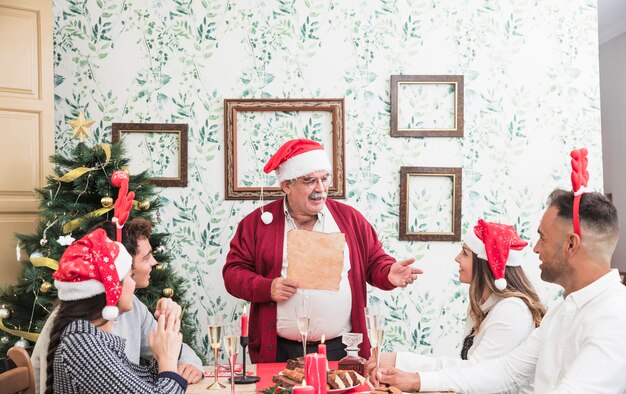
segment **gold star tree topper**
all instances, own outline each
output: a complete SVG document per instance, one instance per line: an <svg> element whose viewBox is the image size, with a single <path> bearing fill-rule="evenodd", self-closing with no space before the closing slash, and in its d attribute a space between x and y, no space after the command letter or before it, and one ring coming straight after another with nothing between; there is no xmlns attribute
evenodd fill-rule
<svg viewBox="0 0 626 394"><path fill-rule="evenodd" d="M96 122L90 119L86 119L82 110L81 110L79 116L74 120L69 121L66 123L73 128L73 133L72 138L80 137L80 142L83 142L83 137L90 138L89 130L91 126Z"/></svg>

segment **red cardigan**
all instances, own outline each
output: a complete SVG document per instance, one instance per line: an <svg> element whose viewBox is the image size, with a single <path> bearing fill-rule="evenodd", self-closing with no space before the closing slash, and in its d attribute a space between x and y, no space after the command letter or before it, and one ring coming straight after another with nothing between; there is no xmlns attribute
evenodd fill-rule
<svg viewBox="0 0 626 394"><path fill-rule="evenodd" d="M240 222L235 235L230 244L230 249L222 272L226 289L233 296L251 302L249 339L249 350L252 363L267 362L275 362L277 341L276 321L277 307L270 294L272 280L281 276L285 223L285 217L283 209L283 200L279 199L264 206L264 211L273 213L273 220L268 226L261 222L261 209L256 209ZM352 332L363 333L364 340L362 344L360 353L362 357L369 358L370 348L365 325L364 309L366 305L367 295L366 282L383 290L390 290L396 287L388 280L389 268L396 260L385 253L373 227L357 210L345 204L330 199L325 202L341 232L345 234L350 256L351 269L348 274L352 295Z"/></svg>

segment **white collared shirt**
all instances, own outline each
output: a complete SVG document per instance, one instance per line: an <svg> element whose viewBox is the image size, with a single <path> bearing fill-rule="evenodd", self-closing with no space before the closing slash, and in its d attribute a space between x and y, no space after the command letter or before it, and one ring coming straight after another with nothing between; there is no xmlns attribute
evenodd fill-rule
<svg viewBox="0 0 626 394"><path fill-rule="evenodd" d="M550 308L539 328L535 329L526 342L504 357L462 368L445 369L434 372L420 372L422 391L450 389L465 393L482 393L512 390L535 373L534 388L536 393L626 393L626 287L622 285L617 270L612 270L586 287L570 294L560 303Z"/></svg>
<svg viewBox="0 0 626 394"><path fill-rule="evenodd" d="M502 298L492 293L485 302L480 306L481 310L487 314L474 338L473 344L468 351L468 360L463 360L459 357L454 358L446 357L430 357L408 352L397 352L395 367L407 372L414 372L433 371L445 368L460 367L497 358L507 354L525 341L535 328L534 321L530 310L523 300L517 297ZM468 314L464 337L469 335L476 322ZM524 393L532 393L532 388L527 385L519 392Z"/></svg>
<svg viewBox="0 0 626 394"><path fill-rule="evenodd" d="M296 324L296 307L301 305L303 295L308 295L311 301L311 317L307 341L319 341L324 334L327 339L332 339L351 331L351 318L352 296L348 278L348 273L350 269L349 249L345 243L344 248L344 262L338 291L303 289L299 289L289 300L277 303L277 335L290 340L300 341L301 337ZM325 233L332 233L341 232L329 209L324 205L323 209L318 215L318 219L314 226L313 231ZM286 278L288 265L287 256L287 233L296 228L294 220L290 216L285 200L284 204L285 216L285 228L281 276Z"/></svg>

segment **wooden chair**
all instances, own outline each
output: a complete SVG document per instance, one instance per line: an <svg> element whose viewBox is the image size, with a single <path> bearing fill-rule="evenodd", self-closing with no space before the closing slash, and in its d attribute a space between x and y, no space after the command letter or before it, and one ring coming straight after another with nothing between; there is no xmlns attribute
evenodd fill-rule
<svg viewBox="0 0 626 394"><path fill-rule="evenodd" d="M7 352L7 356L16 364L17 367L0 374L0 392L8 394L35 394L35 387L34 374L29 354L23 347L13 347Z"/></svg>

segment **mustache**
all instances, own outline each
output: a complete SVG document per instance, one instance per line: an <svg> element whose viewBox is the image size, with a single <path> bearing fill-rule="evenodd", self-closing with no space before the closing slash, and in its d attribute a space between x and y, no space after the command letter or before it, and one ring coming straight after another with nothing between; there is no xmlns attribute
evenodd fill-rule
<svg viewBox="0 0 626 394"><path fill-rule="evenodd" d="M327 198L327 193L325 192L314 192L310 194L308 198L310 199L323 198Z"/></svg>

